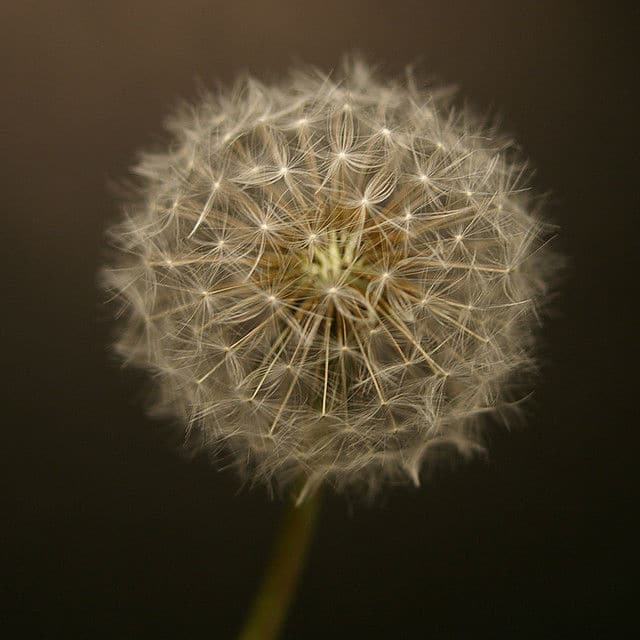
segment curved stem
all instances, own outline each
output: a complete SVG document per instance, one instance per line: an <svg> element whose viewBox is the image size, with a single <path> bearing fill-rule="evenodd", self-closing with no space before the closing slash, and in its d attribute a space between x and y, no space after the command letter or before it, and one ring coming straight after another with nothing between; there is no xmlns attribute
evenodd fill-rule
<svg viewBox="0 0 640 640"><path fill-rule="evenodd" d="M297 506L292 500L287 508L281 528L273 546L270 559L261 585L248 616L244 627L239 636L239 640L276 640L284 622L298 582L311 536L319 505L319 491Z"/></svg>

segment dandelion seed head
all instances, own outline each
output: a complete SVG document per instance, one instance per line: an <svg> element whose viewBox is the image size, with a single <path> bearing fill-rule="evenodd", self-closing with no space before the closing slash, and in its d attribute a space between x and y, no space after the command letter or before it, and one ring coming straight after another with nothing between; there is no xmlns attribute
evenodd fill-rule
<svg viewBox="0 0 640 640"><path fill-rule="evenodd" d="M513 405L516 376L532 368L532 326L539 316L554 268L554 256L547 246L548 231L528 183L526 167L509 140L464 109L454 109L450 92L377 77L364 63L350 61L338 75L296 71L279 84L265 85L250 78L174 114L168 125L171 141L164 153L145 154L136 170L142 181L123 221L111 229L110 237L118 252L104 274L107 285L122 303L117 349L126 361L155 372L154 406L176 416L186 426L188 439L217 456L225 456L253 480L282 485L306 481L305 494L326 482L340 489L360 485L372 493L401 478L415 483L441 460L481 448L485 415Z"/></svg>

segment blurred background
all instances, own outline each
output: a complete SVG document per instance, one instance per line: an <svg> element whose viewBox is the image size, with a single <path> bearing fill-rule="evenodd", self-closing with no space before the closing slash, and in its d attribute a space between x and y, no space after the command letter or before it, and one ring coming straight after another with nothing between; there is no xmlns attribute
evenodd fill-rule
<svg viewBox="0 0 640 640"><path fill-rule="evenodd" d="M203 457L187 462L172 449L166 426L144 416L142 375L121 372L107 353L111 329L95 276L104 256L104 230L119 210L110 185L125 178L138 149L158 141L163 118L179 98L196 96L198 83L211 86L247 69L260 77L274 77L299 59L331 70L345 51L358 50L391 74L416 61L426 74L455 85L478 110L496 109L537 168L536 188L551 195L547 213L562 228L556 246L571 257L562 293L543 333L543 367L525 430L494 431L490 463L472 463L419 489L395 489L373 508L329 495L284 638L528 638L609 637L632 617L630 562L635 548L631 514L635 505L637 412L632 409L637 366L632 287L637 276L638 216L636 62L637 10L624 12L597 2L373 0L194 1L139 0L30 2L5 2L0 10L0 166L3 366L2 493L0 624L16 638L233 638L258 582L283 507L260 490L245 490L232 472L217 472Z"/></svg>

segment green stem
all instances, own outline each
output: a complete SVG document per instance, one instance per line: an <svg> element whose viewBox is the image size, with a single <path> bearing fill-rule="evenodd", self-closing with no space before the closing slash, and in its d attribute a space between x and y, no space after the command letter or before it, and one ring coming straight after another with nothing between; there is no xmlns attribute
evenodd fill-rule
<svg viewBox="0 0 640 640"><path fill-rule="evenodd" d="M307 498L301 505L296 506L293 500L288 506L281 529L274 543L269 562L261 585L248 616L244 627L239 636L239 640L276 640L284 622L298 582L311 536L319 505L319 491L316 494Z"/></svg>

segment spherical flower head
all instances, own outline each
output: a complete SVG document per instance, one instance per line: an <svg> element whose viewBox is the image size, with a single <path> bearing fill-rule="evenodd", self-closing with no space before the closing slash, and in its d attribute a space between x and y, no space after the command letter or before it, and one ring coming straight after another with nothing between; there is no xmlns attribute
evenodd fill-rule
<svg viewBox="0 0 640 640"><path fill-rule="evenodd" d="M347 62L342 73L329 77L315 70L295 71L283 83L267 86L249 78L179 111L167 124L172 139L165 152L144 154L135 172L143 178L125 220L110 233L119 253L105 273L108 285L123 303L118 349L126 360L155 372L154 406L178 417L185 426L188 440L215 454L230 457L251 479L284 485L293 481L304 483L303 494L326 481L339 488L361 485L373 493L391 481L418 478L439 459L480 447L483 417L512 401L513 371L531 368L531 328L544 295L553 260L545 244L547 232L527 187L526 172L510 141L463 109L453 108L450 90L419 87L411 77L401 83L378 78L362 62Z"/></svg>

